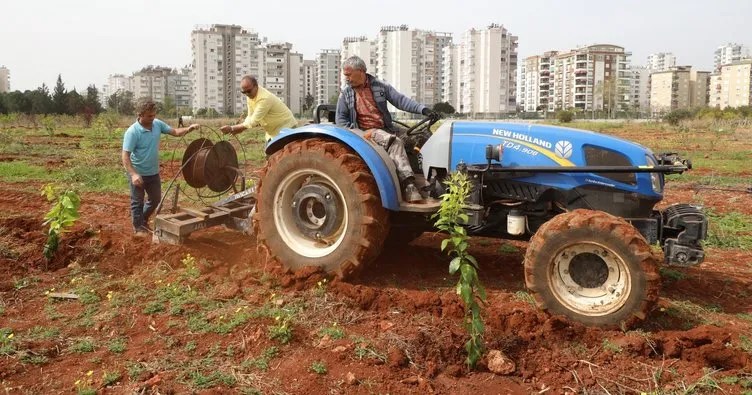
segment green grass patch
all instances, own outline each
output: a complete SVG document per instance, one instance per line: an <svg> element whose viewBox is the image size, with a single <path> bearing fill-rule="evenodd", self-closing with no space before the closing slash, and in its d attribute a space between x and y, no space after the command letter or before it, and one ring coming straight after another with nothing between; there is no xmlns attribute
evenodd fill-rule
<svg viewBox="0 0 752 395"><path fill-rule="evenodd" d="M5 182L27 182L31 180L48 181L58 179L58 175L47 171L45 167L28 164L26 161L13 161L11 162L0 162L0 178Z"/></svg>
<svg viewBox="0 0 752 395"><path fill-rule="evenodd" d="M512 245L507 244L503 244L497 248L497 253L504 254L511 254L516 253L518 252L518 248Z"/></svg>
<svg viewBox="0 0 752 395"><path fill-rule="evenodd" d="M333 325L328 327L322 328L318 331L320 336L328 336L330 339L337 340L344 338L345 336L344 330L335 323Z"/></svg>
<svg viewBox="0 0 752 395"><path fill-rule="evenodd" d="M110 340L108 344L108 348L111 352L119 354L124 352L126 350L127 346L127 342L126 338L122 337L118 337Z"/></svg>
<svg viewBox="0 0 752 395"><path fill-rule="evenodd" d="M604 339L602 342L602 347L606 350L612 351L612 352L616 353L620 353L624 350L619 346L615 344L608 339Z"/></svg>
<svg viewBox="0 0 752 395"><path fill-rule="evenodd" d="M58 328L37 326L30 329L27 333L25 337L32 340L47 339L56 337L60 334L60 330Z"/></svg>
<svg viewBox="0 0 752 395"><path fill-rule="evenodd" d="M240 365L244 368L253 368L264 371L268 370L270 365L269 366L270 360L277 356L279 352L278 351L277 347L273 346L264 350L261 355L256 358L248 358Z"/></svg>
<svg viewBox="0 0 752 395"><path fill-rule="evenodd" d="M77 353L89 353L95 351L95 343L93 339L89 338L83 338L85 339L80 339L75 342L70 346L68 350Z"/></svg>
<svg viewBox="0 0 752 395"><path fill-rule="evenodd" d="M532 295L529 293L525 291L518 291L514 293L514 298L519 301L527 303L534 307L536 307L536 303Z"/></svg>
<svg viewBox="0 0 752 395"><path fill-rule="evenodd" d="M752 216L745 215L737 212L733 212L725 214L718 214L711 210L707 210L709 221L708 237L704 244L708 246L722 248L729 248L752 249Z"/></svg>
<svg viewBox="0 0 752 395"><path fill-rule="evenodd" d="M684 273L677 270L665 267L660 267L659 270L660 273L662 278L674 281L682 280L688 276Z"/></svg>
<svg viewBox="0 0 752 395"><path fill-rule="evenodd" d="M310 371L314 372L321 375L328 373L324 363L321 361L316 361L314 362L313 362L310 368L309 367Z"/></svg>
<svg viewBox="0 0 752 395"><path fill-rule="evenodd" d="M718 187L739 188L748 186L750 180L746 177L725 175L717 176L719 175L699 175L691 174L691 171L686 173L677 175L666 175L666 182L685 183L690 183L713 187Z"/></svg>

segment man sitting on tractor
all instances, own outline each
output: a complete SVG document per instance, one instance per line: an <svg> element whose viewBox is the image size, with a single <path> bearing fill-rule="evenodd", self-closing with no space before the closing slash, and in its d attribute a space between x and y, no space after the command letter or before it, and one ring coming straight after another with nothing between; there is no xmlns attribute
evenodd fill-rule
<svg viewBox="0 0 752 395"><path fill-rule="evenodd" d="M366 137L385 149L397 167L398 177L404 189L404 195L405 200L412 203L421 201L423 198L416 187L413 172L402 140L395 135L397 131L387 107L387 102L403 111L432 117L437 120L439 115L424 105L418 103L399 92L389 84L379 80L366 72L366 64L359 56L351 56L343 62L343 74L347 82L339 97L336 110L336 124L346 128L366 130Z"/></svg>

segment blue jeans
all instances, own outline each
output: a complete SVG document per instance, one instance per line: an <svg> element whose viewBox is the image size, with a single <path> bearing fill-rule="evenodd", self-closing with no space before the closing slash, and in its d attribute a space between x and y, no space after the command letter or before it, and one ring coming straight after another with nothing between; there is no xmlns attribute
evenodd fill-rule
<svg viewBox="0 0 752 395"><path fill-rule="evenodd" d="M135 231L143 230L148 224L149 218L156 208L161 198L161 182L159 174L148 176L142 176L144 186L140 187L133 185L130 175L127 174L130 190L132 223ZM148 196L148 201L144 201L145 195Z"/></svg>

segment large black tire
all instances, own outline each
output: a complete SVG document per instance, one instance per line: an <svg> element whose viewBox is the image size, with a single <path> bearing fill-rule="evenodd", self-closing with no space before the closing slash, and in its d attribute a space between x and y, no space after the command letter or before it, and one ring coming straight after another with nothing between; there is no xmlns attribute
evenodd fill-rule
<svg viewBox="0 0 752 395"><path fill-rule="evenodd" d="M646 240L633 226L622 219L604 212L579 209L555 217L541 226L530 241L524 261L526 284L540 308L554 315L562 315L586 325L610 328L630 327L644 319L657 302L660 288L660 278L657 262Z"/></svg>
<svg viewBox="0 0 752 395"><path fill-rule="evenodd" d="M297 271L308 266L318 267L343 279L352 277L379 255L389 228L389 214L382 205L377 185L367 166L356 153L341 143L319 138L293 141L271 156L262 171L257 188L257 233L260 244L265 247L271 257L291 271Z"/></svg>

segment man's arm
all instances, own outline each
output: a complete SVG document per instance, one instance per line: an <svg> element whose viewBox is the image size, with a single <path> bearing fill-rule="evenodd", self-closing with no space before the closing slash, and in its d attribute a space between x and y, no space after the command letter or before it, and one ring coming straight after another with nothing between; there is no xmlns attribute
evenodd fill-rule
<svg viewBox="0 0 752 395"><path fill-rule="evenodd" d="M252 114L248 114L245 120L240 124L229 126L230 125L223 126L219 129L224 133L237 134L242 132L245 130L260 126L260 121L264 118L271 108L271 102L264 98L265 99L259 99Z"/></svg>
<svg viewBox="0 0 752 395"><path fill-rule="evenodd" d="M201 126L198 124L193 124L188 127L181 128L175 129L171 129L168 133L169 135L177 137L180 137L192 131L193 130L197 129Z"/></svg>
<svg viewBox="0 0 752 395"><path fill-rule="evenodd" d="M387 100L393 105L400 110L408 112L417 114L421 114L426 107L426 106L419 103L404 95L397 91L394 87L390 85L385 83L386 88Z"/></svg>
<svg viewBox="0 0 752 395"><path fill-rule="evenodd" d="M132 183L138 187L143 187L143 181L142 177L138 174L132 164L130 157L131 152L123 150L121 156L122 162L125 169L129 175Z"/></svg>
<svg viewBox="0 0 752 395"><path fill-rule="evenodd" d="M339 126L348 128L352 128L353 126L350 121L350 112L349 108L346 103L344 97L344 92L339 95L339 96L336 108L335 119L335 123Z"/></svg>

